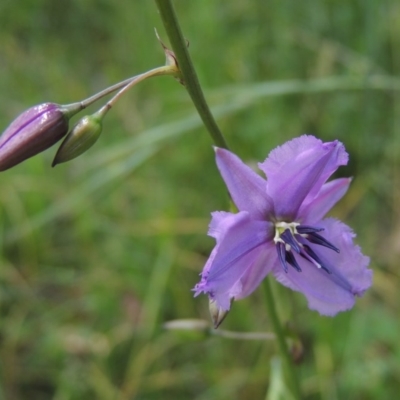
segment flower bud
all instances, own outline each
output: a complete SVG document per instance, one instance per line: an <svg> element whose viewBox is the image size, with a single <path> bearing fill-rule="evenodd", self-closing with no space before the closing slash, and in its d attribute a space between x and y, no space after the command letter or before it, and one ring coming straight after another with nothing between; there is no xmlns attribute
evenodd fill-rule
<svg viewBox="0 0 400 400"><path fill-rule="evenodd" d="M94 115L85 116L73 127L64 140L58 150L52 164L53 167L58 164L74 159L92 147L99 137L102 130L102 115L98 113L92 114Z"/></svg>
<svg viewBox="0 0 400 400"><path fill-rule="evenodd" d="M215 300L210 300L209 303L209 309L211 318L213 322L214 328L217 329L226 317L229 312L229 310L224 310L218 306ZM232 298L231 301L231 305L233 301L233 299Z"/></svg>
<svg viewBox="0 0 400 400"><path fill-rule="evenodd" d="M30 108L17 117L4 132L0 138L0 171L4 171L37 154L45 150L50 147L62 138L68 132L68 123L71 109L52 103L45 103Z"/></svg>

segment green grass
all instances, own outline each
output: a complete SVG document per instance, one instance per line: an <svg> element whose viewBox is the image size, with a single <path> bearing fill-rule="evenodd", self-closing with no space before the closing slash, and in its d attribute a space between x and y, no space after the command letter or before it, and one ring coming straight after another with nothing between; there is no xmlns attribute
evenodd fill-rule
<svg viewBox="0 0 400 400"><path fill-rule="evenodd" d="M269 387L271 400L279 399L280 372L275 342L232 340L201 332L178 333L162 329L163 323L172 319L193 318L209 319L207 297L193 298L191 290L214 243L206 234L210 211L228 209L226 190L214 164L212 144L183 87L167 76L139 84L106 117L102 136L94 147L74 161L51 168L53 148L0 175L0 399L12 400L163 399L264 399ZM284 322L288 322L302 344L305 353L298 367L305 400L394 399L400 389L400 332L399 215L400 193L400 4L396 1L269 1L189 2L177 0L175 4L203 89L230 147L250 164L264 160L271 148L303 133L312 133L324 140L340 139L350 153L350 165L338 171L340 176L355 176L351 189L331 214L351 225L374 270L374 285L351 311L330 319L308 310L303 296L274 284L279 314ZM61 4L42 0L0 3L0 130L4 130L15 116L31 105L48 101L70 104L118 81L162 64L165 58L154 34L154 26L167 43L154 2L73 0ZM234 331L271 331L261 289L235 305L221 328Z"/></svg>

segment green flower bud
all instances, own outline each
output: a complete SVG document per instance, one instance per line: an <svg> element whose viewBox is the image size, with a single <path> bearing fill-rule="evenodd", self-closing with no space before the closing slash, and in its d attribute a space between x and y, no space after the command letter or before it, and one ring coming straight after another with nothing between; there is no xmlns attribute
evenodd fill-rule
<svg viewBox="0 0 400 400"><path fill-rule="evenodd" d="M84 116L72 129L68 134L59 148L53 161L52 166L71 160L82 154L95 144L102 131L102 114L96 113L89 116Z"/></svg>

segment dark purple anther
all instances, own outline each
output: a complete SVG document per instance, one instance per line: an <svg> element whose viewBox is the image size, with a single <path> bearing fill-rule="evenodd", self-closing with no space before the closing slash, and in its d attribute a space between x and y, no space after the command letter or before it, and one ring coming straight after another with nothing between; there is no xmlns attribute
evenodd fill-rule
<svg viewBox="0 0 400 400"><path fill-rule="evenodd" d="M62 138L67 133L70 113L71 109L52 103L45 103L30 108L17 117L4 132L0 138L0 171L4 171L37 154L45 150L50 147Z"/></svg>
<svg viewBox="0 0 400 400"><path fill-rule="evenodd" d="M288 268L286 262L286 255L285 244L281 242L278 242L276 245L278 257L284 270L287 274L288 271Z"/></svg>
<svg viewBox="0 0 400 400"><path fill-rule="evenodd" d="M301 272L302 271L293 254L291 251L287 251L286 254L286 261L299 272Z"/></svg>
<svg viewBox="0 0 400 400"><path fill-rule="evenodd" d="M316 233L308 233L306 237L306 238L309 242L323 246L335 251L340 254L340 250L335 246L323 237L320 235Z"/></svg>
<svg viewBox="0 0 400 400"><path fill-rule="evenodd" d="M296 225L296 230L299 234L303 234L320 232L324 230L324 228L316 227L305 225L298 225L297 227Z"/></svg>
<svg viewBox="0 0 400 400"><path fill-rule="evenodd" d="M281 237L285 243L286 243L292 247L298 254L299 252L300 254L301 250L298 243L294 237L293 236L289 229L286 229L281 235Z"/></svg>
<svg viewBox="0 0 400 400"><path fill-rule="evenodd" d="M307 245L303 245L303 247L307 256L311 258L314 262L318 264L319 268L323 269L325 271L329 274L331 274L331 272L324 264L318 256L311 248L311 247ZM304 254L301 254L301 255L307 259Z"/></svg>

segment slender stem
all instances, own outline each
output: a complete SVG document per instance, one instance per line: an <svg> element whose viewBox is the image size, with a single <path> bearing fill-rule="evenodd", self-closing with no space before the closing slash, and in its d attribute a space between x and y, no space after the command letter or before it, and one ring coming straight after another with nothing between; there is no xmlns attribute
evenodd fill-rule
<svg viewBox="0 0 400 400"><path fill-rule="evenodd" d="M274 333L264 332L238 332L219 329L210 329L210 333L215 336L219 336L224 338L240 340L273 340L277 337Z"/></svg>
<svg viewBox="0 0 400 400"><path fill-rule="evenodd" d="M183 36L172 4L170 0L155 0L161 16L166 32L168 36L182 75L185 86L205 126L209 132L215 144L220 147L228 148L227 144L207 104L196 74L195 70L187 49L187 44Z"/></svg>
<svg viewBox="0 0 400 400"><path fill-rule="evenodd" d="M135 76L127 79L123 81L117 83L86 99L80 102L80 104L82 108L83 109L87 107L95 102L111 93L124 87L142 75L137 75Z"/></svg>
<svg viewBox="0 0 400 400"><path fill-rule="evenodd" d="M155 76L166 75L174 75L176 72L176 67L172 66L162 66L124 80L113 85L101 91L82 101L70 104L63 106L64 111L70 117L83 110L92 104L104 97L122 88L122 90L110 101L112 101L111 105L108 109L117 101L120 95L133 86L139 82L147 78Z"/></svg>
<svg viewBox="0 0 400 400"><path fill-rule="evenodd" d="M117 83L105 89L82 101L65 105L63 107L65 113L68 114L68 117L71 117L97 101L102 98L115 91L122 88L141 75L139 75L132 77L125 80Z"/></svg>
<svg viewBox="0 0 400 400"><path fill-rule="evenodd" d="M96 113L100 116L103 117L106 113L119 99L124 93L140 82L148 78L157 76L166 75L172 75L176 74L176 66L163 66L161 67L155 68L151 70L141 74L133 78L114 96Z"/></svg>
<svg viewBox="0 0 400 400"><path fill-rule="evenodd" d="M300 387L295 369L289 350L287 346L287 342L285 338L285 334L281 324L276 310L271 286L268 277L264 281L265 299L269 317L273 327L276 337L281 355L286 365L287 374L290 381L290 385L294 396L296 400L301 400L301 394Z"/></svg>

